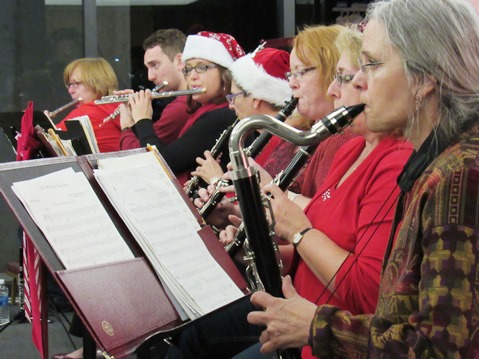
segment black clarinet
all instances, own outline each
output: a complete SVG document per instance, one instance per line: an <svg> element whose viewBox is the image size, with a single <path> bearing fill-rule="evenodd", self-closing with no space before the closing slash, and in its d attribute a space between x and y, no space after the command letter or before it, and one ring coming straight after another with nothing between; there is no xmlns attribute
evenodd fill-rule
<svg viewBox="0 0 479 359"><path fill-rule="evenodd" d="M220 180L216 185L216 187L209 199L199 211L200 215L204 218L207 218L208 216L225 195L225 193L219 191L219 188L224 187L231 184L224 180ZM263 149L267 144L271 138L272 134L268 132L263 132L251 145L245 152L250 157L256 157ZM292 98L291 100L286 102L282 108L274 118L279 121L284 122L292 113L296 107L298 102L298 98Z"/></svg>
<svg viewBox="0 0 479 359"><path fill-rule="evenodd" d="M237 118L233 124L232 124L221 133L220 137L216 140L215 144L210 151L213 157L213 158L217 159L221 154L221 150L226 144L234 127L239 121ZM198 176L193 176L189 181L186 187L185 186L185 191L189 198L193 198L197 191L199 187L201 178Z"/></svg>
<svg viewBox="0 0 479 359"><path fill-rule="evenodd" d="M243 146L247 135L254 130L262 128L298 145L305 146L317 144L326 138L336 133L351 123L354 117L364 109L364 105L339 108L314 125L310 131L301 132L266 115L253 116L240 122L232 132L229 143L231 161L233 166L232 177L238 200L247 238L243 244L248 253L245 258L249 263L247 270L249 274L255 276L249 283L257 283L256 289L263 289L274 296L282 297L282 280L274 234L267 219L266 213L257 176L257 170L249 165L247 158L244 154ZM287 349L278 354L282 358L299 358L299 349Z"/></svg>
<svg viewBox="0 0 479 359"><path fill-rule="evenodd" d="M296 154L286 168L277 175L273 181L284 192L291 184L308 159L314 152L319 145L318 143L307 146L301 146ZM228 244L225 248L229 255L233 258L243 246L243 244L246 238L246 234L243 222L238 228L234 241ZM364 105L358 105L347 107L348 115L353 119L362 112ZM328 116L327 116L320 121L329 121ZM348 121L345 125L349 125ZM335 131L335 127L331 129ZM337 130L338 133L341 130Z"/></svg>
<svg viewBox="0 0 479 359"><path fill-rule="evenodd" d="M247 156L254 158L260 153L272 137L272 133L266 132L261 133L258 137L250 146L246 151ZM290 101L286 102L282 108L274 118L279 121L284 122L292 113L295 109L298 102L298 98L292 98Z"/></svg>

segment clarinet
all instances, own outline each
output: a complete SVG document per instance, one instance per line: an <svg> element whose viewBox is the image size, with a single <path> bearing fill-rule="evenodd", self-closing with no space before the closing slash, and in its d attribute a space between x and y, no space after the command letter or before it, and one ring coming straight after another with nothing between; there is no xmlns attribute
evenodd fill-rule
<svg viewBox="0 0 479 359"><path fill-rule="evenodd" d="M208 217L208 216L225 195L225 193L219 191L219 188L224 187L230 184L224 180L220 180L216 185L216 187L209 199L199 211L200 215L204 218ZM256 157L263 149L270 140L273 135L268 132L263 132L251 145L246 151L247 156L252 157ZM279 121L284 122L292 113L296 107L298 102L298 98L292 98L291 100L286 102L282 108L274 118Z"/></svg>
<svg viewBox="0 0 479 359"><path fill-rule="evenodd" d="M249 148L245 151L247 156L255 158L259 154L269 141L273 135L270 133L265 131L253 142ZM298 102L298 98L292 98L291 100L285 103L285 104L276 116L273 118L279 121L284 122L292 113L296 107Z"/></svg>
<svg viewBox="0 0 479 359"><path fill-rule="evenodd" d="M318 144L323 140L338 132L351 123L354 117L364 109L364 105L359 105L339 108L318 122L308 131L303 132L265 115L253 116L240 122L232 132L229 143L231 160L233 168L232 177L238 200L247 238L243 244L247 254L245 257L252 269L247 269L247 275L254 275L250 282L258 283L260 288L277 297L282 296L282 282L276 245L273 238L274 234L268 222L261 192L257 178L257 170L249 165L247 158L244 154L243 145L248 134L257 129L263 129L279 136L292 143L303 146ZM299 358L299 351L295 349L287 349L279 355L283 358Z"/></svg>
<svg viewBox="0 0 479 359"><path fill-rule="evenodd" d="M217 159L221 153L220 151L226 144L234 127L239 121L237 118L233 124L232 124L221 133L220 137L216 140L215 144L210 151L213 157L213 158ZM193 176L190 180L185 188L185 191L189 198L193 198L195 194L199 187L201 178L198 176Z"/></svg>

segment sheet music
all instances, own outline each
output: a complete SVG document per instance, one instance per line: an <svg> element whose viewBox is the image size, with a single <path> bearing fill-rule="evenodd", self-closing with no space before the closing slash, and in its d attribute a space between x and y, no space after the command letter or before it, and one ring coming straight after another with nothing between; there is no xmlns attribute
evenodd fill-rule
<svg viewBox="0 0 479 359"><path fill-rule="evenodd" d="M75 173L72 168L63 170L29 180L13 183L12 189L42 231L65 268L69 269L94 265L134 258L133 254L124 241L83 173Z"/></svg>
<svg viewBox="0 0 479 359"><path fill-rule="evenodd" d="M198 317L242 297L242 293L210 254L197 232L200 228L195 218L165 171L156 158L153 151L134 155L116 158L99 160L99 170L95 171L96 178L143 249L160 277L192 320Z"/></svg>

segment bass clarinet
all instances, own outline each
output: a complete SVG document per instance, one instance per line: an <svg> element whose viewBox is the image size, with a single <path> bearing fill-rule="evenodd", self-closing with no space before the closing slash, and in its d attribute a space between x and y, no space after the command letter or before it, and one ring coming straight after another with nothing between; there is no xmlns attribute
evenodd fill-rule
<svg viewBox="0 0 479 359"><path fill-rule="evenodd" d="M282 282L280 269L278 263L278 254L273 237L274 233L268 222L257 176L257 170L249 165L247 157L243 148L247 136L254 130L263 129L297 145L306 146L317 144L328 137L338 132L351 123L354 117L364 109L364 105L359 105L339 108L318 122L308 131L300 131L275 119L270 116L264 115L253 116L240 122L234 129L231 135L229 144L231 161L233 166L232 177L239 204L247 238L243 244L247 253L245 258L252 268L250 272L254 277L250 282L258 283L260 288L277 297L282 296ZM279 354L281 358L299 358L299 351L295 349L288 349Z"/></svg>
<svg viewBox="0 0 479 359"><path fill-rule="evenodd" d="M229 185L228 181L221 179L217 182L214 192L211 195L209 199L199 211L200 215L204 218L208 217L208 216L225 195L225 193L219 191L219 188L224 187ZM272 134L268 132L263 132L256 138L251 145L246 151L247 156L252 157L256 157L263 149L272 137ZM298 98L292 98L290 101L286 102L282 108L274 118L279 121L284 122L292 113L296 107L298 102Z"/></svg>
<svg viewBox="0 0 479 359"><path fill-rule="evenodd" d="M296 176L308 159L315 151L319 144L319 142L308 146L301 146L299 150L285 169L276 175L273 181L281 190L285 191L291 184L296 177ZM238 229L234 241L228 244L225 248L231 257L234 257L240 249L241 249L246 238L246 234L243 222ZM364 105L357 105L355 106L351 106L346 109L351 119L353 119L363 111ZM332 115L328 115L320 121L329 121L328 117ZM349 123L344 124L348 125Z"/></svg>

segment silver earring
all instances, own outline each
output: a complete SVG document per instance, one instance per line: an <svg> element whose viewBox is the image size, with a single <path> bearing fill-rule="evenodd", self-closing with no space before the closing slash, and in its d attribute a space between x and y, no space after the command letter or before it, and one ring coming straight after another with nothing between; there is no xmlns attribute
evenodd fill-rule
<svg viewBox="0 0 479 359"><path fill-rule="evenodd" d="M415 102L416 112L420 112L418 111L421 110L423 106L423 99L418 96L415 97Z"/></svg>

